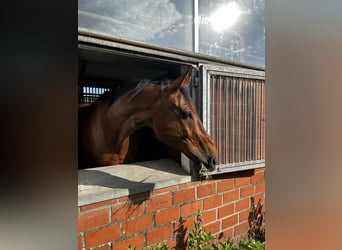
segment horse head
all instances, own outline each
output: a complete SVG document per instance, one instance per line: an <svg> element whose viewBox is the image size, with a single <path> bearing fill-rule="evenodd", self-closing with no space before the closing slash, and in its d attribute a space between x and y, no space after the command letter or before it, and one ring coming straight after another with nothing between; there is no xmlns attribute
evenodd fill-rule
<svg viewBox="0 0 342 250"><path fill-rule="evenodd" d="M150 126L151 126L157 138L162 142L172 147L177 150L182 152L197 163L204 164L208 171L214 170L217 160L217 151L216 146L204 128L194 105L189 95L184 89L189 85L191 78L191 71L188 72L182 75L165 87L161 98L153 106L154 114L151 118Z"/></svg>

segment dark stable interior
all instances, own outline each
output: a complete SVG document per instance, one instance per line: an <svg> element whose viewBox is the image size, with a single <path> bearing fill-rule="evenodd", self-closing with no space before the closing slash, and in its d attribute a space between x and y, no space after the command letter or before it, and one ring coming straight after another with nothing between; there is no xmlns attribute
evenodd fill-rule
<svg viewBox="0 0 342 250"><path fill-rule="evenodd" d="M83 49L79 49L78 70L78 80L79 88L86 86L91 87L110 88L118 84L123 84L131 80L149 79L153 80L174 79L180 75L182 65L176 63L150 59L146 57L139 57L135 55L130 56L126 54L102 52ZM136 158L131 162L145 161L166 158L171 158L180 164L180 153L176 151L159 141L155 136L152 129L147 127L144 127L139 129L132 135L137 142ZM79 95L79 104L81 97Z"/></svg>

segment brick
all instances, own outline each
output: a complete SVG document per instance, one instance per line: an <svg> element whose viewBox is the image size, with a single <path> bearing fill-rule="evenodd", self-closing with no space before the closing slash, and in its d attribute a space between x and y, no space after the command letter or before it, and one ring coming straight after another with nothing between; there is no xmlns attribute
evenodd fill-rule
<svg viewBox="0 0 342 250"><path fill-rule="evenodd" d="M191 189L180 190L182 191L177 191L173 193L174 197L173 198L174 205L177 205L182 203L186 203L186 202L195 200L195 188L189 188Z"/></svg>
<svg viewBox="0 0 342 250"><path fill-rule="evenodd" d="M234 215L233 215L227 218L222 220L222 230L233 226L237 224L238 222L238 215L236 214Z"/></svg>
<svg viewBox="0 0 342 250"><path fill-rule="evenodd" d="M203 202L204 206L203 204L204 210L209 210L209 209L218 207L222 205L222 195L217 195L217 196L205 199Z"/></svg>
<svg viewBox="0 0 342 250"><path fill-rule="evenodd" d="M190 187L196 186L197 185L201 183L198 181L193 181L195 182L184 183L179 185L179 189Z"/></svg>
<svg viewBox="0 0 342 250"><path fill-rule="evenodd" d="M183 217L184 218L198 213L198 210L202 210L202 201L198 201L184 205L181 206L181 217Z"/></svg>
<svg viewBox="0 0 342 250"><path fill-rule="evenodd" d="M171 207L171 194L167 194L163 195L152 197L145 202L146 208L146 213L147 213L165 208Z"/></svg>
<svg viewBox="0 0 342 250"><path fill-rule="evenodd" d="M109 223L109 209L107 208L105 209L104 209L93 211L82 213L83 214L78 214L78 231L81 232L90 229L98 227L103 226Z"/></svg>
<svg viewBox="0 0 342 250"><path fill-rule="evenodd" d="M216 183L210 183L212 184L202 185L197 187L197 198L201 198L209 196L216 194Z"/></svg>
<svg viewBox="0 0 342 250"><path fill-rule="evenodd" d="M243 222L245 223L242 223L234 227L234 237L240 236L241 234L246 235L248 231L248 222Z"/></svg>
<svg viewBox="0 0 342 250"><path fill-rule="evenodd" d="M240 188L238 187L246 186L250 184L250 177L239 177L235 179L235 188Z"/></svg>
<svg viewBox="0 0 342 250"><path fill-rule="evenodd" d="M132 195L119 198L119 202L121 203L122 202L135 201L139 201L148 199L150 196L150 192L148 191L149 192L145 192Z"/></svg>
<svg viewBox="0 0 342 250"><path fill-rule="evenodd" d="M254 194L255 186L253 185L251 186L245 187L240 189L240 198L243 198L248 197Z"/></svg>
<svg viewBox="0 0 342 250"><path fill-rule="evenodd" d="M264 181L264 173L262 172L258 172L260 173L255 173L255 175L253 176L251 176L251 184L253 184Z"/></svg>
<svg viewBox="0 0 342 250"><path fill-rule="evenodd" d="M263 168L261 168L255 169L255 172L264 172L265 171L265 167Z"/></svg>
<svg viewBox="0 0 342 250"><path fill-rule="evenodd" d="M172 237L173 233L172 228L172 224L170 224L163 227L147 232L146 237L147 246L148 246L161 241Z"/></svg>
<svg viewBox="0 0 342 250"><path fill-rule="evenodd" d="M111 199L113 200L109 200L101 202L91 204L83 206L80 207L80 211L86 211L92 209L98 208L101 207L113 205L118 203L117 199Z"/></svg>
<svg viewBox="0 0 342 250"><path fill-rule="evenodd" d="M78 250L81 250L82 248L82 236L80 235L78 235Z"/></svg>
<svg viewBox="0 0 342 250"><path fill-rule="evenodd" d="M217 192L219 193L228 191L233 189L234 187L234 179L229 179L227 180L219 181L217 184Z"/></svg>
<svg viewBox="0 0 342 250"><path fill-rule="evenodd" d="M256 184L256 193L255 191L256 194L260 193L265 192L265 183L263 182L264 183L260 183Z"/></svg>
<svg viewBox="0 0 342 250"><path fill-rule="evenodd" d="M184 232L190 231L193 227L194 223L196 220L196 216L192 216L194 217L190 217L185 220L183 220L179 222L175 223L175 234L182 234Z"/></svg>
<svg viewBox="0 0 342 250"><path fill-rule="evenodd" d="M229 238L233 238L233 228L229 228L229 229L221 231L221 232L218 237L218 239L220 242L224 242L225 241Z"/></svg>
<svg viewBox="0 0 342 250"><path fill-rule="evenodd" d="M178 220L180 216L179 207L175 207L166 210L155 213L155 222L156 226L158 226L172 222Z"/></svg>
<svg viewBox="0 0 342 250"><path fill-rule="evenodd" d="M120 221L122 220L126 220L130 218L136 217L143 214L143 204L139 204L127 203L125 204L123 204L112 207L111 221L114 222Z"/></svg>
<svg viewBox="0 0 342 250"><path fill-rule="evenodd" d="M110 246L108 245L103 246L98 248L92 249L95 250L110 250Z"/></svg>
<svg viewBox="0 0 342 250"><path fill-rule="evenodd" d="M264 204L264 193L257 195L254 196L254 204L256 205L258 202L260 198L262 204L263 202Z"/></svg>
<svg viewBox="0 0 342 250"><path fill-rule="evenodd" d="M203 223L208 224L206 223L210 223L217 220L217 211L215 208L214 210L206 211L208 212L203 212L201 218L202 216L203 222Z"/></svg>
<svg viewBox="0 0 342 250"><path fill-rule="evenodd" d="M247 211L240 212L239 215L239 223L241 223L248 220L249 215L250 211L251 210L245 210Z"/></svg>
<svg viewBox="0 0 342 250"><path fill-rule="evenodd" d="M152 195L160 194L165 193L170 193L172 191L176 190L178 188L177 185L172 186L168 187L155 190L152 191Z"/></svg>
<svg viewBox="0 0 342 250"><path fill-rule="evenodd" d="M219 208L218 211L218 218L221 219L221 218L229 216L233 214L234 212L234 205L233 203L228 205L227 205Z"/></svg>
<svg viewBox="0 0 342 250"><path fill-rule="evenodd" d="M220 221L216 221L216 222L203 226L207 233L212 232L210 233L215 234L219 232L220 232L220 226L221 222Z"/></svg>
<svg viewBox="0 0 342 250"><path fill-rule="evenodd" d="M116 224L106 227L93 231L85 233L85 244L86 248L92 247L108 242L119 239L120 237L120 226L119 224Z"/></svg>
<svg viewBox="0 0 342 250"><path fill-rule="evenodd" d="M239 190L233 190L235 191L231 191L223 194L223 198L224 204L225 204L235 201L239 200Z"/></svg>
<svg viewBox="0 0 342 250"><path fill-rule="evenodd" d="M144 243L144 236L143 234L139 234L139 235L123 240L112 244L112 248L113 250L120 249L128 249L128 248L130 244L132 248L136 247L136 249L140 249L143 247Z"/></svg>
<svg viewBox="0 0 342 250"><path fill-rule="evenodd" d="M139 217L135 219L123 222L123 236L129 236L129 235L144 231L148 229L152 228L152 215L147 215L145 216Z"/></svg>
<svg viewBox="0 0 342 250"><path fill-rule="evenodd" d="M235 208L235 212L237 212L250 208L250 201L248 198L237 202L236 201Z"/></svg>

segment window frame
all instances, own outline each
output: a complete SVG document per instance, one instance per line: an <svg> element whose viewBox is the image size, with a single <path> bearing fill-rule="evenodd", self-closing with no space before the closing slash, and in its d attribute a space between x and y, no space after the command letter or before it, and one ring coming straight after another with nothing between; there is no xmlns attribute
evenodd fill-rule
<svg viewBox="0 0 342 250"><path fill-rule="evenodd" d="M200 104L200 114L202 114L202 122L204 127L210 136L211 125L210 127L210 97L211 99L210 90L210 79L212 75L219 75L233 77L238 77L265 81L265 70L256 70L225 65L223 66L219 65L205 64L200 64L200 80L201 92L202 100ZM215 170L207 174L213 175L230 172L233 172L251 169L261 168L265 167L265 159L260 159L262 160L258 160L232 163L228 163L217 165ZM265 135L264 133L260 140L265 140Z"/></svg>

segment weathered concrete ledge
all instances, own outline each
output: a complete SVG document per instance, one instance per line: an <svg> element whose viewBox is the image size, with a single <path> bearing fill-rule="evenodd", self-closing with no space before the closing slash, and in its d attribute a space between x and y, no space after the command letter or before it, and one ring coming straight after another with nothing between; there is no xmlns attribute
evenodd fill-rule
<svg viewBox="0 0 342 250"><path fill-rule="evenodd" d="M186 173L184 169L174 161L170 159L165 159L161 160L141 162L134 164L126 164L79 170L78 175L78 206L81 206L89 204L139 193L161 188L183 183L190 182L192 177Z"/></svg>

